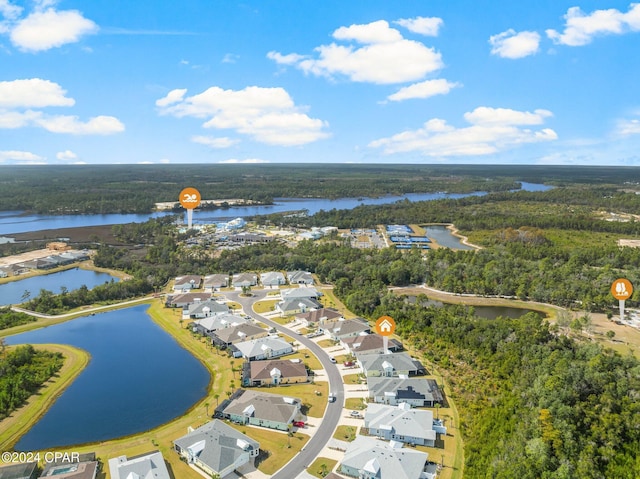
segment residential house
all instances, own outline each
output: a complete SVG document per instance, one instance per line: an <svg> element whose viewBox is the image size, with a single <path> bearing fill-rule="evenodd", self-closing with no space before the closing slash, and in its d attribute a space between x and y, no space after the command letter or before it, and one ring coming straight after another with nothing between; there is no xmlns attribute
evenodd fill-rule
<svg viewBox="0 0 640 479"><path fill-rule="evenodd" d="M8 272L2 268L0 268L0 278L7 278L8 276Z"/></svg>
<svg viewBox="0 0 640 479"><path fill-rule="evenodd" d="M289 284L314 284L314 280L312 274L306 271L296 270L298 271L293 271L287 272L287 277Z"/></svg>
<svg viewBox="0 0 640 479"><path fill-rule="evenodd" d="M248 318L227 313L208 317L194 321L190 326L194 331L206 336L211 337L215 331L226 328L232 327L241 324L248 324L252 321Z"/></svg>
<svg viewBox="0 0 640 479"><path fill-rule="evenodd" d="M237 288L250 287L257 285L257 275L252 273L241 273L233 275L232 281L232 285Z"/></svg>
<svg viewBox="0 0 640 479"><path fill-rule="evenodd" d="M308 371L304 363L299 360L269 360L245 362L243 367L242 386L258 386L288 384L305 383L309 381Z"/></svg>
<svg viewBox="0 0 640 479"><path fill-rule="evenodd" d="M340 312L331 308L320 308L301 313L295 314L295 319L308 327L311 326L316 326L326 321L341 319L344 319Z"/></svg>
<svg viewBox="0 0 640 479"><path fill-rule="evenodd" d="M77 461L73 462L66 461L54 462L46 462L43 472L39 477L41 479L55 476L55 479L96 479L99 468L99 464L95 457L95 453L88 453L86 454L80 454Z"/></svg>
<svg viewBox="0 0 640 479"><path fill-rule="evenodd" d="M175 277L173 288L174 291L180 291L187 292L193 289L199 289L201 285L202 281L202 276L198 275L186 275L186 276Z"/></svg>
<svg viewBox="0 0 640 479"><path fill-rule="evenodd" d="M384 338L378 334L363 334L355 336L352 336L341 339L340 344L352 354L379 354L385 352L384 345ZM387 350L393 352L401 351L403 347L401 342L393 338L387 338Z"/></svg>
<svg viewBox="0 0 640 479"><path fill-rule="evenodd" d="M38 462L23 462L25 463L20 463L3 466L0 467L0 479L37 479L38 475Z"/></svg>
<svg viewBox="0 0 640 479"><path fill-rule="evenodd" d="M129 458L123 455L118 457L109 459L108 463L111 479L131 479L135 478L148 479L171 479L162 454L158 451L153 451L141 455Z"/></svg>
<svg viewBox="0 0 640 479"><path fill-rule="evenodd" d="M174 448L178 454L186 459L188 463L192 464L211 476L216 474L220 477L224 477L245 465L254 462L259 454L259 443L219 420L215 419L196 429L189 428L188 434L174 441Z"/></svg>
<svg viewBox="0 0 640 479"><path fill-rule="evenodd" d="M185 308L190 304L199 301L205 301L210 300L212 296L211 293L201 292L196 293L190 293L172 294L168 294L165 302L165 307L180 308Z"/></svg>
<svg viewBox="0 0 640 479"><path fill-rule="evenodd" d="M428 476L423 475L428 458L428 453L402 447L402 443L394 442L388 443L370 436L358 436L347 447L340 468L340 472L348 476L363 479L422 479Z"/></svg>
<svg viewBox="0 0 640 479"><path fill-rule="evenodd" d="M228 286L229 276L225 274L213 274L204 277L203 286L204 291L213 292L221 289Z"/></svg>
<svg viewBox="0 0 640 479"><path fill-rule="evenodd" d="M279 337L272 336L268 336L263 338L242 342L232 345L232 349L234 357L243 357L249 361L261 360L279 357L284 355L293 353L293 349L292 345Z"/></svg>
<svg viewBox="0 0 640 479"><path fill-rule="evenodd" d="M276 304L276 310L285 316L293 315L313 309L319 309L322 305L317 300L310 298L294 298L290 299L285 299L277 303Z"/></svg>
<svg viewBox="0 0 640 479"><path fill-rule="evenodd" d="M367 380L367 384L370 400L376 403L395 406L401 403L407 403L414 407L433 407L435 403L444 404L444 398L442 392L438 386L436 381L432 379L418 378L371 377L370 377Z"/></svg>
<svg viewBox="0 0 640 479"><path fill-rule="evenodd" d="M12 264L4 266L3 265L0 269L7 273L7 276L17 276L23 274L25 274L29 272L29 268L22 266L19 264Z"/></svg>
<svg viewBox="0 0 640 479"><path fill-rule="evenodd" d="M281 296L283 300L292 299L317 299L322 294L313 287L298 287L296 288L285 289L281 291Z"/></svg>
<svg viewBox="0 0 640 479"><path fill-rule="evenodd" d="M57 265L53 262L43 258L38 258L40 259L36 259L20 263L19 265L25 268L32 269L38 269L43 270L55 268Z"/></svg>
<svg viewBox="0 0 640 479"><path fill-rule="evenodd" d="M322 331L328 335L335 341L339 341L346 338L355 337L362 334L368 334L370 331L370 327L366 320L359 318L354 318L356 319L343 320L326 321L318 327L319 331Z"/></svg>
<svg viewBox="0 0 640 479"><path fill-rule="evenodd" d="M201 319L213 316L229 313L229 308L226 304L218 302L214 300L207 300L203 301L198 301L188 304L183 310L183 319Z"/></svg>
<svg viewBox="0 0 640 479"><path fill-rule="evenodd" d="M266 393L255 390L240 390L238 395L227 405L220 412L223 417L239 424L246 424L284 431L289 431L290 424L299 417L302 403L301 399Z"/></svg>
<svg viewBox="0 0 640 479"><path fill-rule="evenodd" d="M364 427L368 428L369 434L387 440L399 441L408 444L435 447L436 433L433 428L433 412L429 410L412 409L408 403L402 403L396 406L392 406L380 404L369 404L365 412L364 421Z"/></svg>
<svg viewBox="0 0 640 479"><path fill-rule="evenodd" d="M368 377L384 376L385 377L406 377L426 374L425 368L419 361L414 359L408 353L389 353L385 354L359 354L355 356L363 369L363 373Z"/></svg>
<svg viewBox="0 0 640 479"><path fill-rule="evenodd" d="M268 336L269 332L265 329L251 323L243 323L241 324L216 330L211 336L214 343L220 346L225 347L241 342L262 338Z"/></svg>
<svg viewBox="0 0 640 479"><path fill-rule="evenodd" d="M286 283L285 276L280 272L268 272L260 274L260 281L264 287L277 287Z"/></svg>
<svg viewBox="0 0 640 479"><path fill-rule="evenodd" d="M237 243L251 244L260 243L266 243L271 242L276 240L276 237L272 236L267 236L262 234L244 233L229 235L228 240Z"/></svg>

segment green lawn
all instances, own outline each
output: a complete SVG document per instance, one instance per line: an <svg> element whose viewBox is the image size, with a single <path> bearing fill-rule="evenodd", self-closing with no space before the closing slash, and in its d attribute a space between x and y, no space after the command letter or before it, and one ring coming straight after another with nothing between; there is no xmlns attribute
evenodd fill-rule
<svg viewBox="0 0 640 479"><path fill-rule="evenodd" d="M346 384L360 384L362 378L361 374L357 373L353 374L351 374L343 376L343 383Z"/></svg>
<svg viewBox="0 0 640 479"><path fill-rule="evenodd" d="M357 426L339 425L334 433L333 438L344 441L351 442L355 440L357 431Z"/></svg>
<svg viewBox="0 0 640 479"><path fill-rule="evenodd" d="M322 457L318 457L307 469L307 473L308 473L315 477L322 478L326 476L330 472L334 469L338 462L337 460Z"/></svg>
<svg viewBox="0 0 640 479"><path fill-rule="evenodd" d="M253 308L256 313L261 314L273 312L275 310L275 306L279 300L265 300L254 303Z"/></svg>
<svg viewBox="0 0 640 479"><path fill-rule="evenodd" d="M270 387L268 390L269 393L300 398L307 409L306 414L311 417L323 417L327 402L327 398L329 389L327 382L317 382L313 384L303 384L285 385L274 387ZM321 395L316 394L317 390Z"/></svg>
<svg viewBox="0 0 640 479"><path fill-rule="evenodd" d="M292 355L286 356L286 359L294 359L298 358L302 360L309 368L313 370L318 370L323 368L319 360L312 353L305 349L302 350Z"/></svg>
<svg viewBox="0 0 640 479"><path fill-rule="evenodd" d="M366 409L366 404L362 398L347 398L345 402L345 407L346 409L355 410L362 410Z"/></svg>

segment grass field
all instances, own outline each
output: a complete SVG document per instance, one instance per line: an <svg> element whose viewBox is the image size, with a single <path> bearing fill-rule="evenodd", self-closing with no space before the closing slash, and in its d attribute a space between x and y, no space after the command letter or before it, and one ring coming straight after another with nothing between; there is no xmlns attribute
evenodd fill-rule
<svg viewBox="0 0 640 479"><path fill-rule="evenodd" d="M355 426L339 425L336 430L333 436L336 439L343 441L352 442L356 437L357 427Z"/></svg>
<svg viewBox="0 0 640 479"><path fill-rule="evenodd" d="M336 460L323 457L318 457L307 469L307 473L308 473L315 477L322 478L326 476L330 472L334 469L338 462Z"/></svg>
<svg viewBox="0 0 640 479"><path fill-rule="evenodd" d="M253 308L256 313L260 314L269 313L275 310L275 306L279 300L265 300L254 303Z"/></svg>
<svg viewBox="0 0 640 479"><path fill-rule="evenodd" d="M366 405L365 401L361 398L347 398L345 402L345 408L351 410L362 410L366 409Z"/></svg>
<svg viewBox="0 0 640 479"><path fill-rule="evenodd" d="M274 394L278 394L291 397L296 397L301 399L303 404L306 408L306 414L311 417L322 418L327 404L327 399L329 388L327 382L317 382L313 384L301 384L285 385L269 388L268 392ZM316 395L316 391L320 393Z"/></svg>

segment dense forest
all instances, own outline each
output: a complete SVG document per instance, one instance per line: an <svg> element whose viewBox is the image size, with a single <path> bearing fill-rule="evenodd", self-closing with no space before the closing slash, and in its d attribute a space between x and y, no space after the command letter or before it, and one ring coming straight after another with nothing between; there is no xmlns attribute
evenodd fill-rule
<svg viewBox="0 0 640 479"><path fill-rule="evenodd" d="M5 351L4 343L0 341L0 420L6 417L14 410L21 406L31 395L35 393L42 384L48 380L63 366L63 355L35 349L30 345L20 346L9 352Z"/></svg>
<svg viewBox="0 0 640 479"><path fill-rule="evenodd" d="M0 307L0 330L36 321L36 318L30 315L24 313L16 312L12 311L9 306L5 307Z"/></svg>

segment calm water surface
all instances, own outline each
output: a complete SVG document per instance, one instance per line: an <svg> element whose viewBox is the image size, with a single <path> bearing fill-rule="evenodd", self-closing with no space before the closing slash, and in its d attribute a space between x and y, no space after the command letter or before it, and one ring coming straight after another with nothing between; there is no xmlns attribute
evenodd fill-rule
<svg viewBox="0 0 640 479"><path fill-rule="evenodd" d="M194 210L194 223L205 223L230 220L235 218L303 210L307 210L310 216L322 210L343 209L352 209L361 205L388 204L407 199L412 202L434 200L448 198L453 199L471 196L483 196L487 192L477 192L466 194L451 194L441 193L418 193L399 196L387 196L379 198L342 198L333 200L320 198L276 198L273 205L261 206L231 207L227 209L207 210ZM51 216L41 215L22 215L21 212L0 212L0 236L16 233L72 227L95 226L109 224L121 224L135 222L144 222L153 217L157 217L169 214L160 212L146 215L124 214ZM523 191L543 191L553 188L545 185L521 182Z"/></svg>
<svg viewBox="0 0 640 479"><path fill-rule="evenodd" d="M84 285L91 289L96 286L112 280L118 281L118 279L108 274L77 268L68 270L24 279L3 284L0 285L0 306L12 304L16 304L24 302L23 296L26 291L30 293L30 297L33 298L37 296L41 289L45 289L55 294L60 294L62 286L66 287L69 291L77 289Z"/></svg>
<svg viewBox="0 0 640 479"><path fill-rule="evenodd" d="M6 338L7 344L28 344L50 343L69 344L87 350L91 356L90 364L65 391L45 415L16 445L16 450L25 451L50 449L54 447L111 439L148 430L167 422L185 413L191 406L205 395L210 377L203 365L184 349L146 314L147 305L129 308L77 319L68 322Z"/></svg>

